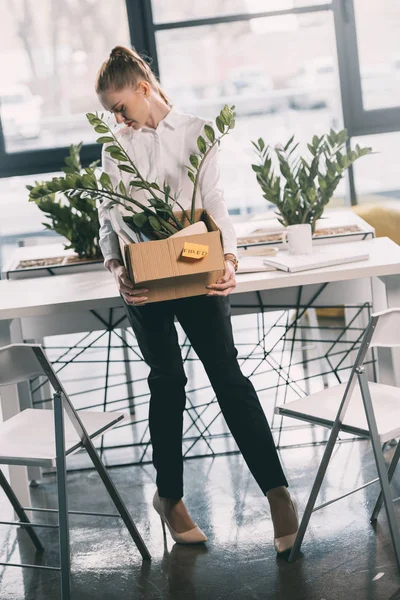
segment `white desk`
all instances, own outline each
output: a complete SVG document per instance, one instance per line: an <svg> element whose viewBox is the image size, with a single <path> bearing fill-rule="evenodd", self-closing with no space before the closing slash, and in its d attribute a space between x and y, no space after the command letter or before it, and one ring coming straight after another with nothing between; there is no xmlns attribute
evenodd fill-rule
<svg viewBox="0 0 400 600"><path fill-rule="evenodd" d="M318 297L318 305L373 302L374 310L400 306L400 247L386 237L349 243L349 254L360 245L371 254L369 260L299 273L269 272L238 275L237 287L231 296L233 314L256 312L262 304L263 309L295 306L299 286L303 286L304 303L308 302L323 284L332 283ZM95 330L105 328L92 311L105 316L109 308L120 308L122 316L123 308L112 276L106 271L11 281L0 281L0 345L21 341L41 338L48 335ZM400 384L400 355L387 351L378 354L380 378L381 382ZM3 418L8 418L20 409L17 396L24 407L26 390L11 386L3 389L1 398ZM10 469L13 486L24 505L29 504L29 493L26 475L22 478L20 472Z"/></svg>

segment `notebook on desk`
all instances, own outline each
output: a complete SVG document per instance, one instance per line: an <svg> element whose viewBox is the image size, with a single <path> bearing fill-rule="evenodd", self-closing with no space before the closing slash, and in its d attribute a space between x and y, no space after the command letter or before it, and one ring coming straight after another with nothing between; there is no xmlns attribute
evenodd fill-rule
<svg viewBox="0 0 400 600"><path fill-rule="evenodd" d="M265 265L281 270L292 273L308 270L361 261L369 259L369 253L363 250L353 251L350 254L348 247L341 249L337 247L335 250L318 247L311 255L291 255L285 251L278 252L276 256L263 259Z"/></svg>
<svg viewBox="0 0 400 600"><path fill-rule="evenodd" d="M238 274L245 273L249 273L269 271L274 271L273 267L265 264L263 256L243 256L239 257Z"/></svg>

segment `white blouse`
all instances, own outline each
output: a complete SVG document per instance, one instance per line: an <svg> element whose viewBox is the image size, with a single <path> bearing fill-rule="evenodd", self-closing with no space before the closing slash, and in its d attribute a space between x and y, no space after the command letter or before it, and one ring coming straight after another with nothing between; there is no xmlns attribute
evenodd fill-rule
<svg viewBox="0 0 400 600"><path fill-rule="evenodd" d="M149 182L156 181L161 188L165 180L170 185L171 195L179 193L178 202L185 210L190 208L193 189L193 185L184 166L189 164L189 155L197 151L197 137L204 134L204 125L210 121L179 112L174 106L169 113L161 120L156 129L146 127L136 130L131 127L125 127L117 134L118 140L135 164L143 177ZM196 201L196 208L204 208L212 216L222 233L224 252L237 254L236 234L225 203L223 189L221 188L217 153L215 149L207 159L201 171ZM104 258L104 262L114 258L121 260L118 238L112 227L109 216L110 201L106 200L99 206L100 234L99 242ZM133 174L118 170L117 162L103 148L102 157L102 169L109 175L115 187L121 178L127 189ZM147 207L146 191L134 189L134 197ZM181 210L176 204L176 212Z"/></svg>

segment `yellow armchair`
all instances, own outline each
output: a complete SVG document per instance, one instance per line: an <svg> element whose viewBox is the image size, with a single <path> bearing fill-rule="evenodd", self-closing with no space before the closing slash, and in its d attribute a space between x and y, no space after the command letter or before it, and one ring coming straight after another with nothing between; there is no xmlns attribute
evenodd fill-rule
<svg viewBox="0 0 400 600"><path fill-rule="evenodd" d="M400 201L386 201L381 198L377 198L374 203L361 204L352 207L353 211L375 229L376 237L388 237L397 244L400 244Z"/></svg>

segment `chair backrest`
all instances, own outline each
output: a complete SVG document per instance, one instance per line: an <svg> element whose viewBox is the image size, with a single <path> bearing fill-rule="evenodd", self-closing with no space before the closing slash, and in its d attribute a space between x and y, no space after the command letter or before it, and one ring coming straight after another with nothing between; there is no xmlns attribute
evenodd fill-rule
<svg viewBox="0 0 400 600"><path fill-rule="evenodd" d="M46 376L50 383L56 393L61 393L61 399L62 405L78 434L83 442L88 439L88 435L78 414L71 402L62 384L48 359L42 347L38 344L25 344L22 343L5 346L0 348L0 387L25 381L36 376Z"/></svg>
<svg viewBox="0 0 400 600"><path fill-rule="evenodd" d="M400 308L396 308L392 309L389 309L372 315L371 320L377 319L369 345L369 347L396 347L400 346Z"/></svg>
<svg viewBox="0 0 400 600"><path fill-rule="evenodd" d="M40 375L44 375L43 368L38 359L36 354L33 349L37 348L41 349L40 345L36 344L24 344L13 344L0 348L0 386L18 383Z"/></svg>
<svg viewBox="0 0 400 600"><path fill-rule="evenodd" d="M357 382L358 369L362 367L369 348L374 347L393 347L400 346L400 308L395 308L372 314L362 339L353 367L337 412L335 423L337 422L342 423Z"/></svg>
<svg viewBox="0 0 400 600"><path fill-rule="evenodd" d="M47 377L55 391L62 391L65 395L65 391L52 366L42 348L40 344L28 344L21 343L0 347L0 386L15 384L40 375Z"/></svg>

